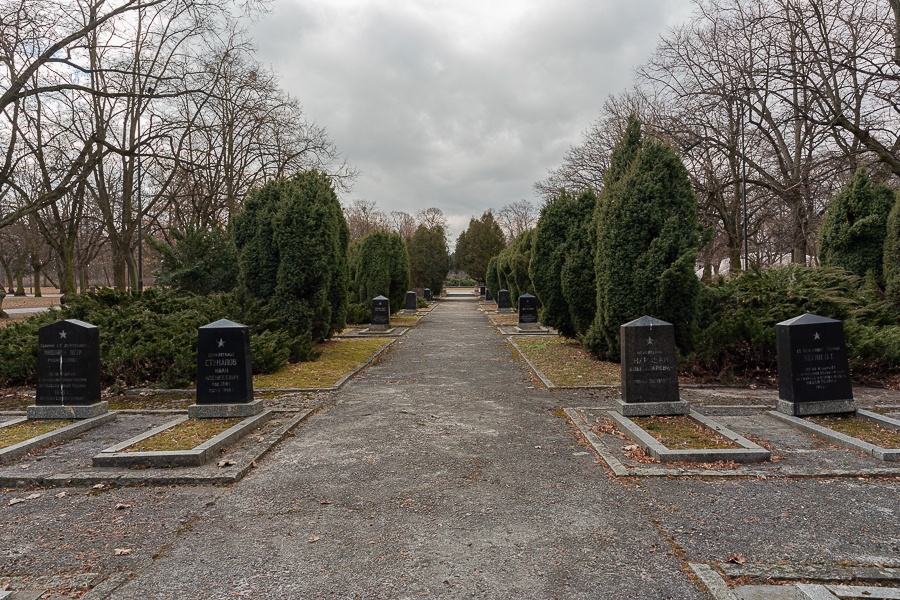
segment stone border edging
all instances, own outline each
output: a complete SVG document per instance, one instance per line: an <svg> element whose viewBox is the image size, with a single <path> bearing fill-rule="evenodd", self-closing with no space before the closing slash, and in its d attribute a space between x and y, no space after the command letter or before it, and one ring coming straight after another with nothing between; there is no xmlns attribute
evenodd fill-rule
<svg viewBox="0 0 900 600"><path fill-rule="evenodd" d="M210 461L218 450L224 446L240 439L273 418L275 413L267 410L245 419L212 438L189 450L129 452L124 449L189 420L187 416L182 416L103 450L92 458L92 467L114 467L121 468L144 467L158 468L200 466Z"/></svg>
<svg viewBox="0 0 900 600"><path fill-rule="evenodd" d="M656 466L648 467L636 467L626 466L607 448L601 439L590 430L590 425L585 416L578 411L605 411L609 409L593 407L562 408L569 421L577 428L594 450L616 477L650 477L689 478L702 477L714 479L769 479L773 480L798 479L881 477L900 477L900 468L888 467L865 469L807 469L788 467L780 467L776 469L749 468L743 469L712 469Z"/></svg>
<svg viewBox="0 0 900 600"><path fill-rule="evenodd" d="M0 464L5 464L23 456L36 449L45 447L55 443L72 439L84 432L114 420L118 415L113 411L90 419L86 419L27 440L0 450ZM5 427L28 421L27 416L4 423Z"/></svg>
<svg viewBox="0 0 900 600"><path fill-rule="evenodd" d="M180 474L172 470L159 474L152 474L142 470L116 473L97 473L91 472L75 474L67 473L60 473L45 475L0 476L0 487L19 488L35 486L51 488L56 487L89 487L102 483L117 486L150 485L229 485L239 482L266 454L286 437L293 429L318 409L304 409L286 423L272 432L270 441L252 449L243 455L238 457L236 469L222 475ZM292 413L297 411L286 409L270 409L274 413Z"/></svg>
<svg viewBox="0 0 900 600"><path fill-rule="evenodd" d="M900 449L892 448L886 448L873 444L801 418L792 416L776 411L770 411L769 414L792 425L797 428L824 438L840 446L851 449L861 451L882 461L895 461L900 460ZM887 425L890 430L900 428L900 421L866 410L858 410L857 413L864 419L883 426Z"/></svg>
<svg viewBox="0 0 900 600"><path fill-rule="evenodd" d="M629 418L613 410L607 411L607 415L623 428L625 434L655 458L663 462L697 462L706 463L722 461L730 461L742 463L769 461L772 453L724 426L692 409L686 416L695 422L712 430L741 447L736 449L696 449L674 450L667 447L648 432L635 423Z"/></svg>
<svg viewBox="0 0 900 600"><path fill-rule="evenodd" d="M542 384L550 390L584 390L607 389L618 389L620 385L605 384L578 386L562 386L552 383L532 362L527 355L518 345L511 335L506 335L506 340L508 341L534 374L538 377Z"/></svg>

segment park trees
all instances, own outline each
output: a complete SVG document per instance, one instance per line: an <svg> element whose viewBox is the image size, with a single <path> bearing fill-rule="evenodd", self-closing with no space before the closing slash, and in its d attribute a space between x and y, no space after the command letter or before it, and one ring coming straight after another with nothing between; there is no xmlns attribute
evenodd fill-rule
<svg viewBox="0 0 900 600"><path fill-rule="evenodd" d="M375 231L364 238L351 248L350 259L352 302L368 306L373 298L380 296L388 298L392 312L403 308L406 293L410 285L410 263L406 246L399 234L385 231Z"/></svg>
<svg viewBox="0 0 900 600"><path fill-rule="evenodd" d="M429 227L423 222L417 228L407 244L410 264L410 275L412 287L429 288L433 294L438 295L442 290L444 281L450 269L450 259L444 227L438 223Z"/></svg>

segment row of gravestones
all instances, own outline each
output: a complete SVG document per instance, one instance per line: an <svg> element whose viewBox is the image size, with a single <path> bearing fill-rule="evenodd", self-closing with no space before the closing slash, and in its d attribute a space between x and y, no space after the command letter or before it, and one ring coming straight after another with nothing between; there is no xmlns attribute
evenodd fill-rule
<svg viewBox="0 0 900 600"><path fill-rule="evenodd" d="M35 405L27 407L27 417L31 419L86 419L98 416L108 411L107 402L101 401L99 331L97 326L70 318L40 328L38 334L37 386ZM196 404L188 408L191 418L243 417L255 415L262 411L262 400L253 401L252 372L249 332L248 327L226 320L220 320L198 328L198 347Z"/></svg>
<svg viewBox="0 0 900 600"><path fill-rule="evenodd" d="M778 411L794 416L847 413L856 411L842 321L808 314L776 324L779 394ZM674 331L674 325L646 316L621 326L622 390L619 411L625 416L638 416L686 414L690 411L688 404L679 397Z"/></svg>
<svg viewBox="0 0 900 600"><path fill-rule="evenodd" d="M538 308L537 299L534 295L527 293L520 296L518 300L519 325L537 325L538 321L537 308ZM497 293L496 303L498 312L503 313L512 313L511 299L509 290L501 289ZM489 289L485 286L479 286L479 295L487 301L492 301L494 299Z"/></svg>
<svg viewBox="0 0 900 600"><path fill-rule="evenodd" d="M377 296L371 300L371 309L372 315L369 329L374 330L386 330L390 328L390 318L391 312L389 299L383 296ZM406 293L404 312L406 314L414 314L418 311L417 304L417 293L411 290ZM424 288L423 292L423 296L426 302L432 302L432 293L430 288Z"/></svg>

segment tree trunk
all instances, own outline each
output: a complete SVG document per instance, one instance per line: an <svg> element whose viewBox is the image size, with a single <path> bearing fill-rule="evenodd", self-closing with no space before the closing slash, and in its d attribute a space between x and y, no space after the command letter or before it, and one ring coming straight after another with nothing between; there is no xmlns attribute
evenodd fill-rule
<svg viewBox="0 0 900 600"><path fill-rule="evenodd" d="M17 269L16 276L16 289L14 293L15 296L25 296L26 294L24 288L24 264Z"/></svg>
<svg viewBox="0 0 900 600"><path fill-rule="evenodd" d="M37 264L33 264L32 283L33 290L35 298L42 297L41 288L41 283L42 271L43 265L39 263Z"/></svg>
<svg viewBox="0 0 900 600"><path fill-rule="evenodd" d="M808 228L808 218L802 201L795 201L790 204L791 210L791 263L807 265L808 245L806 235Z"/></svg>

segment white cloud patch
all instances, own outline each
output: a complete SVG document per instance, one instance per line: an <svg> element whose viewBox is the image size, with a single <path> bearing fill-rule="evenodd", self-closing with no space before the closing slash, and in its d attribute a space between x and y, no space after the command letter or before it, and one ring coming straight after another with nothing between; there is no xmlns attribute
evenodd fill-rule
<svg viewBox="0 0 900 600"><path fill-rule="evenodd" d="M349 161L363 172L350 196L374 201L386 212L438 206L452 219L454 234L466 226L470 217L521 199L533 199L532 184L561 162L564 151L580 140L581 133L595 118L605 97L630 86L633 69L651 53L661 32L690 16L690 0L558 0L552 4L543 0L490 2L465 0L276 0L273 11L258 22L253 34L262 59L281 73L283 86L303 103L308 116L325 127Z"/></svg>

